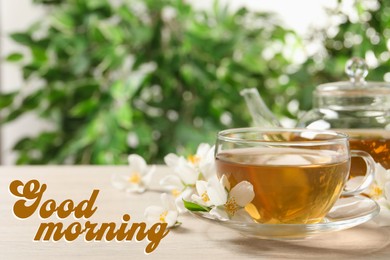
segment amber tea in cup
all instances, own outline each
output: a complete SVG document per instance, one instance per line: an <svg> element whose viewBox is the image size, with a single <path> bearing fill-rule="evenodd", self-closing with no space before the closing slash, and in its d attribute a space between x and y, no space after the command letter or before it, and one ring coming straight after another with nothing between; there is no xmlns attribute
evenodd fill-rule
<svg viewBox="0 0 390 260"><path fill-rule="evenodd" d="M219 133L216 148L216 163L218 177L225 175L232 186L244 180L249 182L254 186L255 197L252 202L246 209L253 219L259 223L274 224L307 224L321 222L342 193L350 195L357 194L367 187L372 179L374 163L370 156L365 152L349 150L348 138L345 134L328 131L272 129L244 128L226 130ZM364 159L368 166L366 179L355 191L344 192L344 187L349 175L351 153Z"/></svg>

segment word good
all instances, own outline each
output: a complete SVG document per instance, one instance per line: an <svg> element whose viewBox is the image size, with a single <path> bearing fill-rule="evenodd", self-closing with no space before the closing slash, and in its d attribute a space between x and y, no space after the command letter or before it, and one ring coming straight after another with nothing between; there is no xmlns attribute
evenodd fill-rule
<svg viewBox="0 0 390 260"><path fill-rule="evenodd" d="M106 241L131 241L134 237L137 242L146 239L150 242L145 249L145 253L149 254L155 250L161 241L169 232L167 229L167 223L156 223L148 229L144 222L137 223L133 223L128 228L128 223L132 217L128 214L122 215L122 222L117 229L116 223L112 222L99 224L88 221L84 223L74 222L66 227L62 222L51 222L41 223L34 238L34 241L47 241L51 239L57 241L63 238L67 241L74 241L83 233L85 241L100 241L104 239ZM42 198L47 186L46 184L40 184L38 180L31 180L24 184L21 180L15 180L10 184L9 189L12 195L22 199L15 202L13 209L15 216L21 219L29 218L35 212L39 209L38 214L43 219L49 218L55 213L59 219L64 219L68 217L72 214L77 219L83 218L86 219L90 218L98 209L94 205L100 190L93 190L89 199L82 201L76 205L72 200L68 199L58 204L55 200L51 199L46 200L41 204Z"/></svg>

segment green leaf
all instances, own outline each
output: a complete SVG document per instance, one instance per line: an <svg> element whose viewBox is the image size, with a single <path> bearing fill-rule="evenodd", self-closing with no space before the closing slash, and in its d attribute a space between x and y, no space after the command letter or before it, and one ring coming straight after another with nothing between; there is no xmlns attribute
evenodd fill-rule
<svg viewBox="0 0 390 260"><path fill-rule="evenodd" d="M17 161L16 159L16 164L18 165L31 164L31 160L32 161L29 155L25 152L21 152L19 155Z"/></svg>
<svg viewBox="0 0 390 260"><path fill-rule="evenodd" d="M83 0L87 2L86 3L89 9L96 9L107 6L108 5L107 0Z"/></svg>
<svg viewBox="0 0 390 260"><path fill-rule="evenodd" d="M38 107L41 103L42 97L44 97L44 93L42 89L40 89L35 92L24 98L22 102L21 107L24 111L27 111L32 110Z"/></svg>
<svg viewBox="0 0 390 260"><path fill-rule="evenodd" d="M119 125L124 128L129 130L132 125L132 110L129 105L124 104L115 111L115 115Z"/></svg>
<svg viewBox="0 0 390 260"><path fill-rule="evenodd" d="M18 151L32 149L33 147L33 143L32 139L28 137L25 137L21 139L14 145L13 150Z"/></svg>
<svg viewBox="0 0 390 260"><path fill-rule="evenodd" d="M67 0L34 0L34 3L49 5L53 5L60 4L65 1Z"/></svg>
<svg viewBox="0 0 390 260"><path fill-rule="evenodd" d="M238 10L237 11L235 14L237 16L244 16L249 13L248 12L248 11L246 7L243 7Z"/></svg>
<svg viewBox="0 0 390 260"><path fill-rule="evenodd" d="M135 78L137 77L130 77L124 82L119 80L115 82L114 83L110 88L110 92L114 99L119 100L127 100L131 99L141 86L142 82L144 79L143 75L142 77Z"/></svg>
<svg viewBox="0 0 390 260"><path fill-rule="evenodd" d="M74 18L70 14L66 12L60 11L62 9L59 9L52 17L52 23L54 27L60 31L65 32L69 30L69 31L73 28L75 23Z"/></svg>
<svg viewBox="0 0 390 260"><path fill-rule="evenodd" d="M11 93L5 94L0 94L0 109L2 109L8 107L12 104L15 97L17 93L15 92Z"/></svg>
<svg viewBox="0 0 390 260"><path fill-rule="evenodd" d="M29 46L30 45L34 42L33 41L30 34L26 33L12 33L10 36L14 41L20 44Z"/></svg>
<svg viewBox="0 0 390 260"><path fill-rule="evenodd" d="M105 23L102 23L98 25L99 31L100 31L107 41L109 41L116 45L117 44L121 43L123 39L123 33L121 29L114 25L110 25Z"/></svg>
<svg viewBox="0 0 390 260"><path fill-rule="evenodd" d="M192 202L187 201L183 199L184 204L185 208L191 211L195 211L208 212L211 210L209 207L205 207Z"/></svg>
<svg viewBox="0 0 390 260"><path fill-rule="evenodd" d="M141 122L138 120L137 119L136 123L133 128L134 128L134 131L137 136L139 143L139 144L144 146L148 145L153 141L152 138L152 133L153 131L150 125L146 124L145 122Z"/></svg>
<svg viewBox="0 0 390 260"><path fill-rule="evenodd" d="M35 73L39 70L39 66L36 64L34 63L29 64L25 65L22 69L23 73L23 77L24 79L28 79Z"/></svg>
<svg viewBox="0 0 390 260"><path fill-rule="evenodd" d="M57 133L55 132L43 132L38 135L35 140L35 149L40 148L41 151L43 151L48 147L51 145L57 145L59 141L59 138Z"/></svg>
<svg viewBox="0 0 390 260"><path fill-rule="evenodd" d="M32 55L34 59L34 61L40 64L41 63L45 63L47 61L47 57L45 49L43 49L38 47L34 47L32 48L31 49Z"/></svg>
<svg viewBox="0 0 390 260"><path fill-rule="evenodd" d="M97 108L98 104L97 100L92 98L85 101L81 102L77 104L70 110L70 114L73 116L77 117L81 117L86 116L93 112Z"/></svg>
<svg viewBox="0 0 390 260"><path fill-rule="evenodd" d="M3 118L1 123L7 123L12 121L16 119L25 113L25 111L24 110L19 108L20 109L14 109L12 110Z"/></svg>
<svg viewBox="0 0 390 260"><path fill-rule="evenodd" d="M127 22L131 24L131 23L136 22L134 15L126 5L121 5L117 10L118 15Z"/></svg>
<svg viewBox="0 0 390 260"><path fill-rule="evenodd" d="M20 53L12 53L6 57L6 60L10 62L15 62L19 61L23 59L23 55Z"/></svg>

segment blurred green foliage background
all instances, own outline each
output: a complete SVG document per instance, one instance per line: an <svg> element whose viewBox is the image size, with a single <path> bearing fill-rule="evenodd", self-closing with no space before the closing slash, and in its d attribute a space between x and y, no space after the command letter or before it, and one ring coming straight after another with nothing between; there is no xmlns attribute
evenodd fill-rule
<svg viewBox="0 0 390 260"><path fill-rule="evenodd" d="M138 153L150 162L160 162L168 152L186 153L202 142L213 143L217 131L225 128L247 126L252 123L239 90L253 86L258 89L273 112L280 118L296 119L302 112L311 108L311 94L316 85L331 81L345 80L344 67L347 60L353 56L365 57L370 67L369 79L382 81L386 76L390 55L388 41L390 37L390 1L359 0L349 15L342 10L343 1L339 1L337 6L328 11L332 24L325 28L313 29L305 39L285 27L274 14L253 12L245 9L231 11L216 1L211 11L195 10L183 0L129 0L125 1L91 0L35 0L36 4L44 5L48 10L48 14L25 31L13 33L10 37L28 50L31 55L25 56L20 53L10 53L5 60L18 64L26 81L36 81L40 87L32 91L21 90L0 95L0 108L4 116L1 123L7 123L30 111L53 123L55 130L30 138L23 138L13 147L18 153L17 164L125 164L129 153ZM311 53L306 47L316 43L322 47Z"/></svg>

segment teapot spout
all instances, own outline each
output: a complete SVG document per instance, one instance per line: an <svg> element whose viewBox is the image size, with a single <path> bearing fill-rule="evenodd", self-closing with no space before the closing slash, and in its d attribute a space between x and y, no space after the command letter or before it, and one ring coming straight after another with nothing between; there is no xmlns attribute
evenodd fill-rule
<svg viewBox="0 0 390 260"><path fill-rule="evenodd" d="M240 91L240 95L244 97L245 100L255 126L267 128L268 127L272 128L277 127L277 128L282 127L280 123L276 118L274 114L270 111L264 102L256 88L247 88Z"/></svg>

